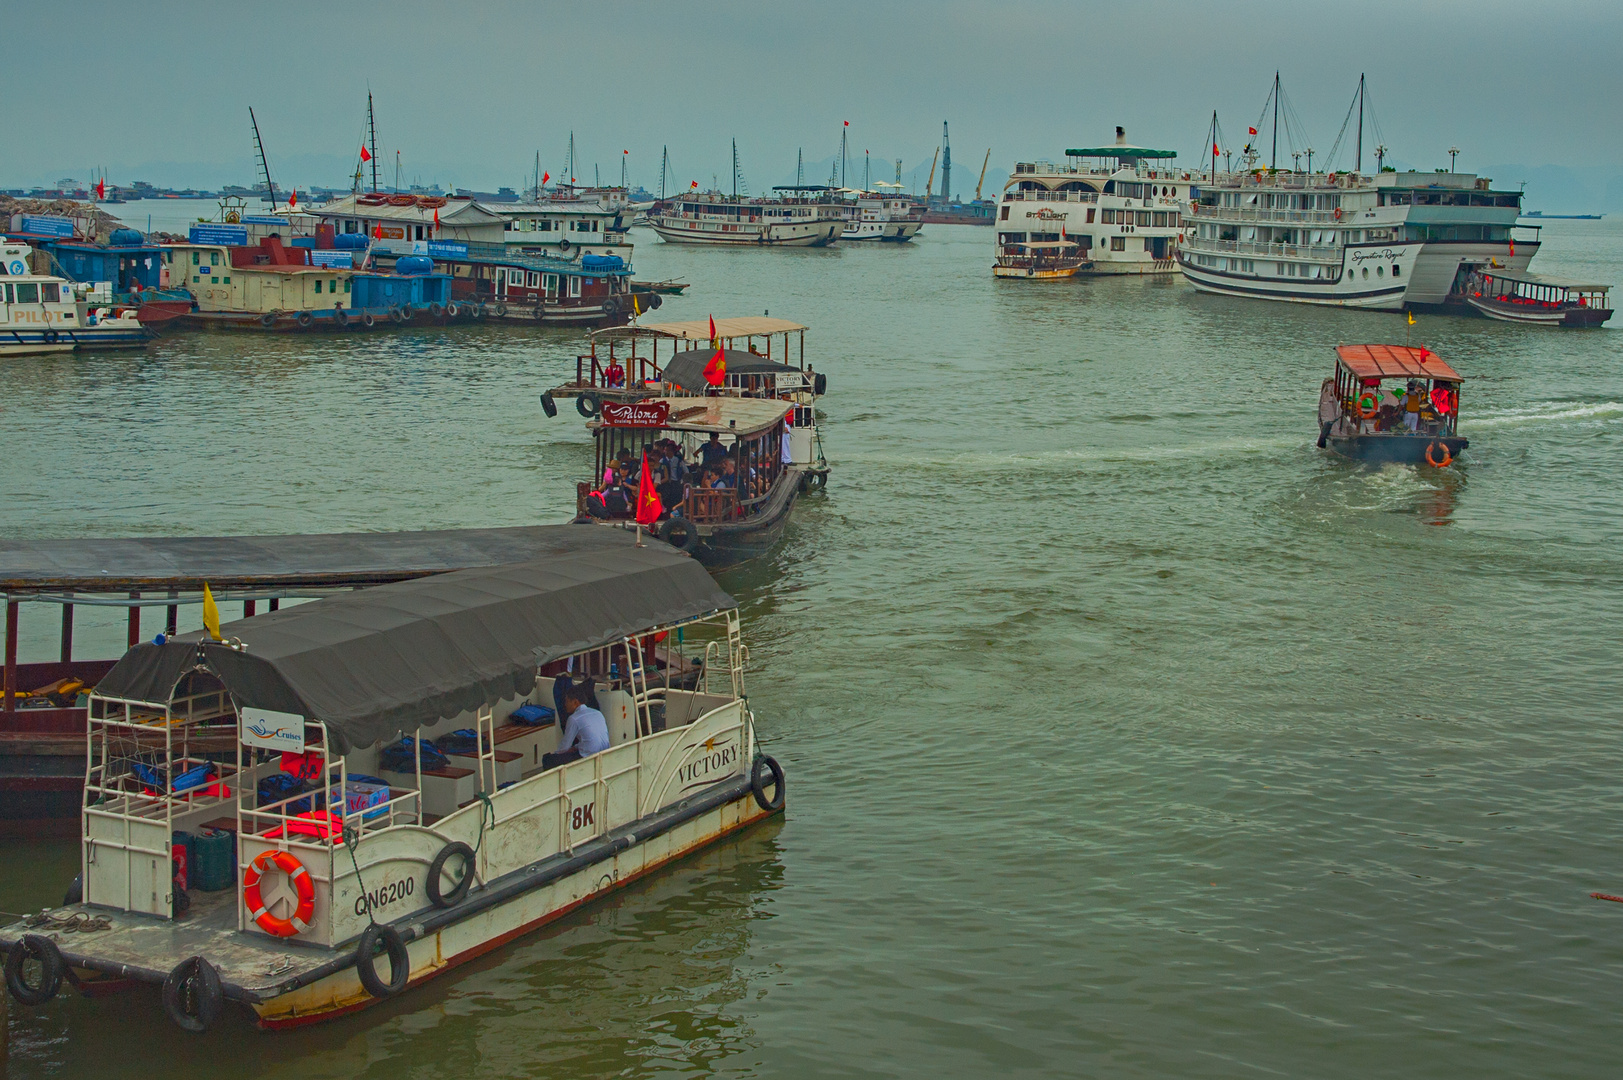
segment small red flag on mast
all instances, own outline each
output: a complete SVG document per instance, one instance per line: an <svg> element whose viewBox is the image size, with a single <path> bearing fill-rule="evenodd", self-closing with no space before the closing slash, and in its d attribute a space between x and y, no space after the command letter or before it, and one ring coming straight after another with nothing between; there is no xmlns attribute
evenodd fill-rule
<svg viewBox="0 0 1623 1080"><path fill-rule="evenodd" d="M440 227L440 221L437 207L435 207L433 213L433 225L436 230Z"/></svg>
<svg viewBox="0 0 1623 1080"><path fill-rule="evenodd" d="M362 162L369 162L372 158L372 156L364 142L360 149L360 158Z"/></svg>
<svg viewBox="0 0 1623 1080"><path fill-rule="evenodd" d="M542 185L546 183L550 180L550 172L544 172L541 181Z"/></svg>
<svg viewBox="0 0 1623 1080"><path fill-rule="evenodd" d="M718 347L717 334L715 323L714 323L713 315L709 317L709 340L712 348Z"/></svg>
<svg viewBox="0 0 1623 1080"><path fill-rule="evenodd" d="M1258 129L1254 127L1248 127L1248 134L1254 136L1258 134Z"/></svg>
<svg viewBox="0 0 1623 1080"><path fill-rule="evenodd" d="M297 197L296 188L290 192L288 203L290 209L296 207Z"/></svg>
<svg viewBox="0 0 1623 1080"><path fill-rule="evenodd" d="M105 178L98 180L96 188L97 198L100 199L105 199Z"/></svg>

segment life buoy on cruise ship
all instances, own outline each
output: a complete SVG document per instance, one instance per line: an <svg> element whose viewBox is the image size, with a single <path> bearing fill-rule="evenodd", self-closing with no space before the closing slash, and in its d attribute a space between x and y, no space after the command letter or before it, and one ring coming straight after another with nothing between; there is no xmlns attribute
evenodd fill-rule
<svg viewBox="0 0 1623 1080"><path fill-rule="evenodd" d="M1341 208L1337 207L1333 213L1334 219L1338 221L1342 220L1343 212Z"/></svg>
<svg viewBox="0 0 1623 1080"><path fill-rule="evenodd" d="M314 900L314 887L313 880L301 862L290 851L270 850L261 853L252 862L243 878L243 899L252 919L266 932L279 937L291 937L306 929L313 914ZM287 875L296 893L297 902L293 916L284 919L271 914L263 902L260 886L262 875L273 866Z"/></svg>

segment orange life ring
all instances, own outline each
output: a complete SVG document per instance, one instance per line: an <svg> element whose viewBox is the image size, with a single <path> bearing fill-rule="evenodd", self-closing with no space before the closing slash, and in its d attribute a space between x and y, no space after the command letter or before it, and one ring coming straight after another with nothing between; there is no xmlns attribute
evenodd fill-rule
<svg viewBox="0 0 1623 1080"><path fill-rule="evenodd" d="M265 931L278 937L292 937L307 928L313 915L314 899L314 885L311 876L299 860L289 851L269 850L257 855L244 875L243 898L252 918ZM263 873L273 865L288 876L295 889L298 900L295 911L290 918L284 919L270 914L262 899L260 883Z"/></svg>
<svg viewBox="0 0 1623 1080"><path fill-rule="evenodd" d="M1343 212L1341 208L1337 207L1334 211L1333 215L1335 220L1338 221L1342 220Z"/></svg>
<svg viewBox="0 0 1623 1080"><path fill-rule="evenodd" d="M1374 392L1366 392L1357 398L1355 404L1360 417L1366 419L1374 417L1379 411L1379 398ZM1370 403L1366 410L1364 403L1367 399Z"/></svg>
<svg viewBox="0 0 1623 1080"><path fill-rule="evenodd" d="M1430 443L1425 452L1426 462L1436 468L1446 467L1451 464L1452 458L1451 452L1445 443L1439 442ZM1433 450L1441 446L1443 453L1442 460L1436 460L1433 456Z"/></svg>

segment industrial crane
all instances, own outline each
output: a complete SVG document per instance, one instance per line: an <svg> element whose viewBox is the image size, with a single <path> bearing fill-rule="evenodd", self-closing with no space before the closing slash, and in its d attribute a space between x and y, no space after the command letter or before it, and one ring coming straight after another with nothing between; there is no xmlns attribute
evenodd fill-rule
<svg viewBox="0 0 1623 1080"><path fill-rule="evenodd" d="M990 149L989 148L983 162L983 166L975 191L975 201L980 202L982 195L982 187L984 180L986 169L989 162Z"/></svg>

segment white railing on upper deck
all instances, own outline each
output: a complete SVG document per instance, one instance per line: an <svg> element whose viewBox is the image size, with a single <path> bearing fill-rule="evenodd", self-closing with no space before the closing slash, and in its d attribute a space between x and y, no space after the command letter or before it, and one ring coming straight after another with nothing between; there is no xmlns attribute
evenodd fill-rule
<svg viewBox="0 0 1623 1080"><path fill-rule="evenodd" d="M1184 246L1191 251L1233 254L1247 254L1305 259L1339 264L1342 260L1342 248L1329 245L1307 245L1277 244L1192 237L1186 240Z"/></svg>
<svg viewBox="0 0 1623 1080"><path fill-rule="evenodd" d="M1198 215L1200 219L1228 222L1268 222L1319 224L1338 224L1334 211L1219 206L1209 206L1202 203Z"/></svg>

